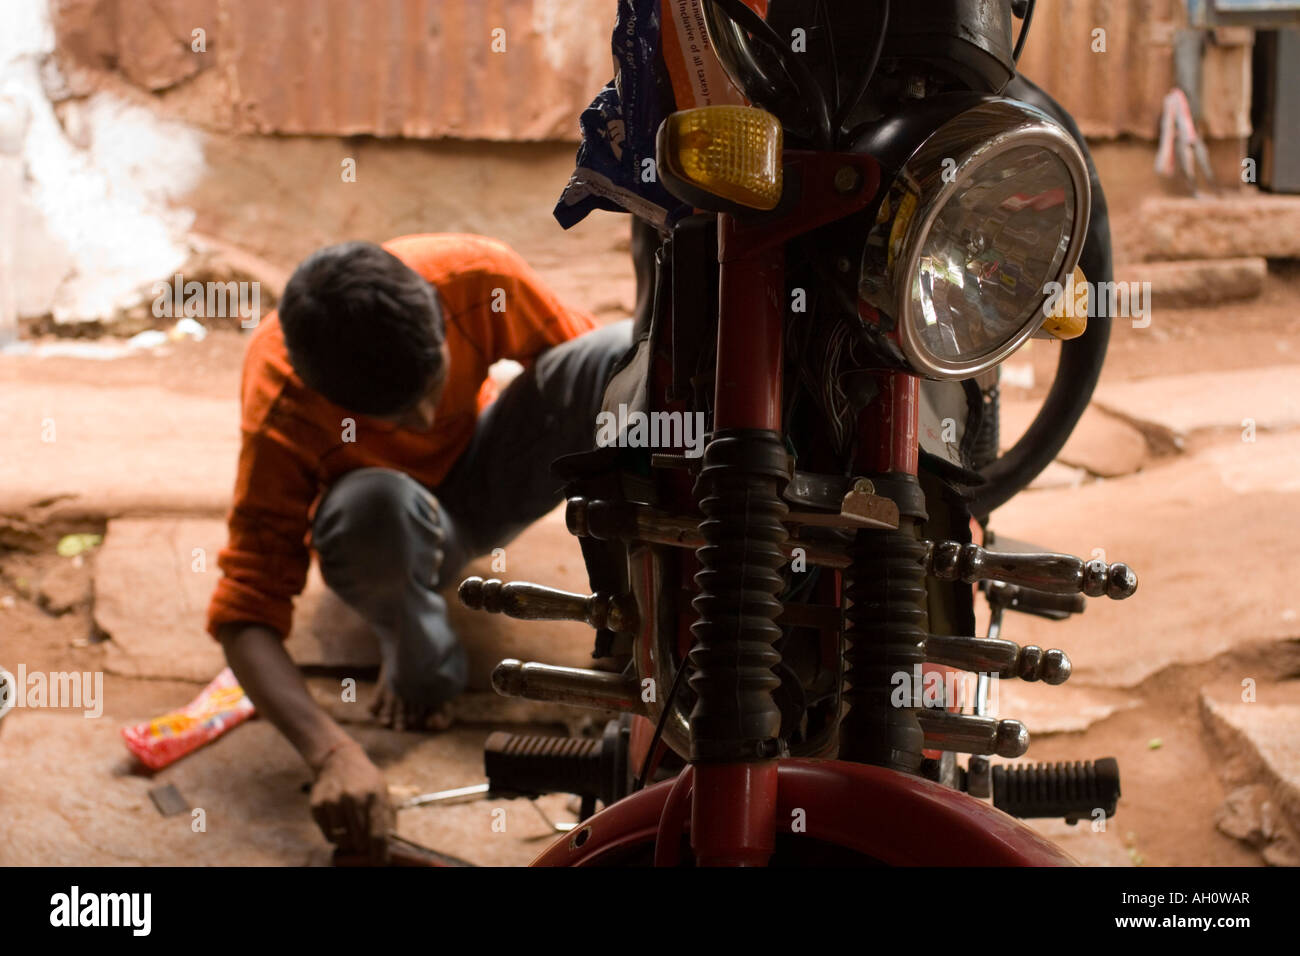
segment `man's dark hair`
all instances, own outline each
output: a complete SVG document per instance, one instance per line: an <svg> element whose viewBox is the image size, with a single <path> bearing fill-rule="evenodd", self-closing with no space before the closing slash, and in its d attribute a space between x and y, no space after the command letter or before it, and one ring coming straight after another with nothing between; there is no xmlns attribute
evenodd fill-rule
<svg viewBox="0 0 1300 956"><path fill-rule="evenodd" d="M339 406L363 414L381 416L399 414L416 404L442 371L443 320L435 288L398 258L375 244L357 241L324 247L299 264L286 286L278 311L290 360L296 373L308 386Z"/></svg>

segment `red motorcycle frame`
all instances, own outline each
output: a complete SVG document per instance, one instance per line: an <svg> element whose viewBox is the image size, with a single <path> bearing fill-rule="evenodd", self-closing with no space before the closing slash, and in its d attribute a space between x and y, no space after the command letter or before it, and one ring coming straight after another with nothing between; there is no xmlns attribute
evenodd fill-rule
<svg viewBox="0 0 1300 956"><path fill-rule="evenodd" d="M773 819L791 821L802 811L806 837L849 849L880 864L904 866L1073 866L1075 861L1030 827L974 798L928 780L862 764L793 758L776 762L776 794L762 794L762 799L772 799ZM699 854L695 833L717 824L694 818L700 804L694 788L698 767L688 767L674 780L661 782L613 804L553 843L532 864L536 866L595 866L615 864L646 845L653 845L655 866L673 866L680 863L680 836L690 819L693 849ZM714 851L733 857L743 852L751 861L766 863L775 829L753 832L751 820L725 825L704 842ZM744 781L735 775L721 786L737 789ZM766 835L767 853L757 852Z"/></svg>
<svg viewBox="0 0 1300 956"><path fill-rule="evenodd" d="M818 80L744 0L709 0L736 28L714 23L708 31L738 86L759 106L680 109L660 126L656 149L660 179L682 206L659 246L653 315L638 315L639 345L607 392L607 407L629 394L652 414L712 416L698 461L691 454L593 452L558 468L569 482L568 528L583 541L594 595L472 578L461 585L461 601L524 619L580 620L597 629L597 655L624 661L621 673L504 661L492 675L499 693L586 706L635 716L626 746L615 744L623 772L611 772L593 741L538 739L489 746L499 793L581 792L585 820L537 860L539 864L753 866L771 862L1058 866L1073 861L1010 814L980 802L982 795L1021 817L1114 814L1119 768L1110 760L1012 771L991 769L987 756L1021 757L1029 735L1019 722L986 715L983 688L997 676L1063 683L1070 660L1060 651L1021 647L999 638L1001 612L1009 607L1055 619L1083 610L1082 595L1123 599L1135 592L1136 576L1124 565L1033 551L1011 555L972 544L966 527L1023 488L1059 452L1097 381L1109 328L1082 323L1049 325L1032 280L1022 288L1035 220L1010 235L998 273L971 268L1027 196L1059 183L1053 257L1033 267L1045 277L1071 274L1080 260L1094 202L1081 140L1040 108L993 94L1011 86L1010 6L953 0L954 43L982 33L997 61L981 59L958 85L932 98L925 75L934 26L921 8L900 13L901 58L917 75L881 100L897 122L844 123L868 88L887 35L887 2L873 56L833 115ZM992 304L960 319L986 338L941 355L920 341L911 282L921 283L922 239L957 188L940 170L967 164L967 181L1018 149L1052 155L1055 169L984 211L995 228L980 236L960 275ZM973 385L1041 328L1064 341L1056 379L1041 411L1022 439L999 456L981 418L971 435L993 445L959 460L921 461L921 376ZM895 700L894 681L949 667L981 675L971 716L951 698ZM830 297L832 330L803 316L792 321L786 297L805 275ZM986 639L971 637L973 611L964 585L985 582L993 621ZM748 37L765 37L797 96L756 58ZM669 749L687 762L676 777L641 790ZM1109 240L1102 225L1089 266L1098 280L1110 279ZM817 391L809 419L798 400L827 381L838 390L832 399ZM796 552L826 572L794 582ZM677 704L684 677L695 697L689 716ZM840 14L861 20L866 6L840 4ZM997 293L1030 290L1029 300L1006 303ZM793 131L801 148L783 150L781 133ZM931 616L961 633L931 633ZM798 132L804 105L815 130Z"/></svg>
<svg viewBox="0 0 1300 956"><path fill-rule="evenodd" d="M695 762L675 777L635 793L602 810L544 851L534 865L603 865L652 842L656 866L679 864L681 834L688 828L695 863L708 866L763 866L774 852L778 828L789 828L796 812L806 829L794 831L890 865L1069 865L1071 858L1020 821L962 792L919 777L848 761L791 758ZM792 237L871 202L880 184L879 168L871 157L859 154L786 152L787 168L794 167L805 192L792 214L751 226L725 215L720 217L718 251L720 291L713 432L743 429L780 435L785 321L784 244ZM916 477L918 465L918 377L888 370L879 375L880 396L860 416L856 474L904 473ZM634 732L631 759L636 767L647 755L646 734ZM844 168L855 170L851 195L833 184L845 181Z"/></svg>

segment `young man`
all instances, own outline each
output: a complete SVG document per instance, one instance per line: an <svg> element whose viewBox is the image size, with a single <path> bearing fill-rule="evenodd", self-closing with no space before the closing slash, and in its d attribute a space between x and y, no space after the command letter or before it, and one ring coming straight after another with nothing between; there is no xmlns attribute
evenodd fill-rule
<svg viewBox="0 0 1300 956"><path fill-rule="evenodd" d="M497 241L470 235L426 235L397 238L382 246L355 241L322 249L301 263L287 284L278 313L267 317L251 338L243 370L241 450L227 545L218 559L223 572L209 607L209 631L221 641L231 667L258 710L292 742L315 773L311 812L328 839L346 849L382 858L393 817L383 776L361 749L314 700L281 642L290 629L293 599L303 589L313 549L328 587L361 615L380 638L382 667L375 711L390 726L424 728L446 726L445 706L466 684L466 654L446 621L441 587L454 582L465 561L504 544L560 501L559 483L548 471L554 457L591 448L604 384L631 340L627 322L599 329L589 316L563 306L516 253ZM525 363L526 369L496 397L487 368L503 357Z"/></svg>

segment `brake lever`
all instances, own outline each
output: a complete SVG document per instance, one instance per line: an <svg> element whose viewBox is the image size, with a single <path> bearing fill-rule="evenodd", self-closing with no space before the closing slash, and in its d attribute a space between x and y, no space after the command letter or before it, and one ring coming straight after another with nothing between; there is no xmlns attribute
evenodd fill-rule
<svg viewBox="0 0 1300 956"><path fill-rule="evenodd" d="M1106 596L1119 601L1136 592L1138 581L1135 572L1124 563L1109 564L1100 560L1085 561L1078 557L1056 553L1012 553L991 551L970 542L926 542L925 570L939 580L973 582L988 580L999 581L1054 594L1084 594L1090 597Z"/></svg>

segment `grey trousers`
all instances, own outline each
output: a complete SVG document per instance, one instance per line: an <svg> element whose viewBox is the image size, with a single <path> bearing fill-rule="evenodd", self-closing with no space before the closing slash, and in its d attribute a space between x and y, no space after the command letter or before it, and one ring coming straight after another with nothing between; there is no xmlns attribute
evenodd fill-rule
<svg viewBox="0 0 1300 956"><path fill-rule="evenodd" d="M630 343L630 322L620 322L594 331L544 352L480 415L472 441L440 485L430 491L401 471L369 467L347 473L328 489L318 509L311 534L326 584L379 635L382 659L394 691L408 704L427 706L449 701L467 686L467 654L446 620L446 600L438 590L455 582L466 561L504 545L561 501L561 482L549 473L552 459L592 448L605 383Z"/></svg>

